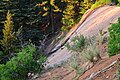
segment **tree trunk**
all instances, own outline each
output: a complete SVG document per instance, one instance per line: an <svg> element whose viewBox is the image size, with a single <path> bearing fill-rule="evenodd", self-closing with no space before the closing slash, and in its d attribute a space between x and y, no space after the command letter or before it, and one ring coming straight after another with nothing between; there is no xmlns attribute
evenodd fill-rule
<svg viewBox="0 0 120 80"><path fill-rule="evenodd" d="M52 6L50 4L50 25L52 28L52 33L54 33L54 29L53 18Z"/></svg>

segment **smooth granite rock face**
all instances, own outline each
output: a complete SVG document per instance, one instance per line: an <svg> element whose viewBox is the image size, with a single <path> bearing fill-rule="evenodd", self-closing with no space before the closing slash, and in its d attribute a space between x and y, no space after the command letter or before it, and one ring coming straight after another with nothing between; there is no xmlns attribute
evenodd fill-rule
<svg viewBox="0 0 120 80"><path fill-rule="evenodd" d="M95 35L99 33L99 30L102 30L107 31L110 26L111 22L112 23L118 22L117 21L120 16L120 7L114 6L104 6L102 7L101 7L97 9L96 9L93 11L89 10L88 12L83 15L83 19L84 18L82 22L82 20L77 24L79 25L77 25L70 30L64 39L68 39L68 38L70 39L66 42L71 42L71 40L76 34L78 35L83 34L85 36L91 36ZM63 46L61 50L61 48L56 51L56 52L49 56L45 66L46 68L48 67L52 67L57 64L59 64L63 61L67 60L72 54ZM58 45L61 45L59 44L64 43L65 40L61 40ZM56 48L59 46L54 47ZM85 17L86 15L88 16L86 17ZM88 15L89 14L89 17Z"/></svg>

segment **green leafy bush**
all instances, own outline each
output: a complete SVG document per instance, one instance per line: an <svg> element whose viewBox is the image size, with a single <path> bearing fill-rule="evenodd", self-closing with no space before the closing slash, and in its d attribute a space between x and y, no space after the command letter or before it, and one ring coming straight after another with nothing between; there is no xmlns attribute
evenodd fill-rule
<svg viewBox="0 0 120 80"><path fill-rule="evenodd" d="M29 45L22 49L21 52L17 53L17 55L10 59L12 60L9 61L5 64L1 64L0 67L0 80L26 80L28 77L28 73L32 73L34 74L39 72L43 69L43 65L42 63L47 59L44 57L40 56L38 60L38 58L36 58L36 50L35 46L31 44L32 45Z"/></svg>
<svg viewBox="0 0 120 80"><path fill-rule="evenodd" d="M84 49L85 45L85 37L82 35L78 36L76 36L72 39L71 44L69 43L66 44L67 49L71 51L78 52L78 53L82 51Z"/></svg>
<svg viewBox="0 0 120 80"><path fill-rule="evenodd" d="M108 47L109 56L112 56L120 53L120 18L119 18L117 23L112 24L110 28L109 29L110 36L109 40Z"/></svg>

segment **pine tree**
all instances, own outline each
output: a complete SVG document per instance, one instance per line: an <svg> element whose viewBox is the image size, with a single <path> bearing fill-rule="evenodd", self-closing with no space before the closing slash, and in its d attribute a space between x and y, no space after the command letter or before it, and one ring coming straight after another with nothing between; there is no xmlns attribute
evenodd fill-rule
<svg viewBox="0 0 120 80"><path fill-rule="evenodd" d="M75 15L74 7L75 9L74 5L75 1L74 0L70 1L69 0L65 0L66 3L67 1L67 5L64 11L63 12L63 16L62 20L63 26L62 27L62 31L66 31L70 29L75 23L74 17Z"/></svg>
<svg viewBox="0 0 120 80"><path fill-rule="evenodd" d="M90 9L92 5L93 5L95 1L91 0L92 1L88 0L85 0L81 2L82 10L83 10L83 14L89 9Z"/></svg>
<svg viewBox="0 0 120 80"><path fill-rule="evenodd" d="M63 23L62 30L65 31L69 30L75 23L79 22L82 16L87 10L91 8L91 7L94 3L96 1L92 0L62 0L64 1L68 4L67 5L64 11L63 10L63 14L62 23Z"/></svg>
<svg viewBox="0 0 120 80"><path fill-rule="evenodd" d="M44 20L46 17L50 20L46 20L46 22L48 25L46 26L49 26L49 24L52 28L51 32L52 31L53 34L55 30L54 29L54 20L53 22L54 18L54 13L61 12L60 8L59 7L55 5L55 0L51 0L47 1L48 0L44 1L43 1L39 4L36 5L39 6L41 9L40 15L41 14Z"/></svg>
<svg viewBox="0 0 120 80"><path fill-rule="evenodd" d="M21 34L22 39L20 40L24 41L28 41L30 38L33 42L34 40L37 41L41 39L43 39L43 34L40 29L40 27L43 25L39 23L43 22L41 23L45 22L40 19L43 17L38 14L39 10L38 6L37 8L36 6L37 2L38 4L40 0L0 0L0 40L2 37L1 38L2 34L2 30L4 27L5 15L8 10L14 15L13 18L14 24L14 28L16 32L22 25L22 36ZM35 34L40 34L38 35Z"/></svg>
<svg viewBox="0 0 120 80"><path fill-rule="evenodd" d="M82 18L80 17L84 14L81 15L80 11L81 13L82 9L81 11L82 6L81 8L81 2L83 1L77 0L62 0L67 3L67 5L63 12L63 16L62 20L63 26L62 27L62 31L68 31L70 28L71 30L71 28L75 23L80 22L78 21Z"/></svg>
<svg viewBox="0 0 120 80"><path fill-rule="evenodd" d="M1 46L2 45L4 52L8 54L9 52L10 54L10 50L11 51L13 46L12 43L14 40L15 39L13 31L13 24L12 19L12 15L9 11L7 12L6 21L4 23L3 35L3 39L1 40L0 41Z"/></svg>

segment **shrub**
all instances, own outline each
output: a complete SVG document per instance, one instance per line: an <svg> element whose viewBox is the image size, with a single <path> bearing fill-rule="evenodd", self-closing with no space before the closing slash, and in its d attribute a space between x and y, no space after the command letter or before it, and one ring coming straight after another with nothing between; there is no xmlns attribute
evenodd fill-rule
<svg viewBox="0 0 120 80"><path fill-rule="evenodd" d="M69 64L70 66L71 67L76 70L78 66L79 66L77 61L77 57L73 56L70 60Z"/></svg>
<svg viewBox="0 0 120 80"><path fill-rule="evenodd" d="M112 56L120 53L120 18L119 18L117 23L112 24L110 28L109 29L110 36L108 44L108 48L109 56Z"/></svg>
<svg viewBox="0 0 120 80"><path fill-rule="evenodd" d="M78 63L77 59L78 61L78 58L74 56L70 59L69 63L70 67L72 67L75 71L76 69L77 74L81 74L80 75L84 72L84 69L81 67L80 66Z"/></svg>
<svg viewBox="0 0 120 80"><path fill-rule="evenodd" d="M99 30L99 34L97 35L97 39L98 45L101 45L105 43L106 41L107 43L107 36L105 35L107 32L108 31Z"/></svg>
<svg viewBox="0 0 120 80"><path fill-rule="evenodd" d="M82 35L78 36L76 36L71 40L71 44L69 43L66 44L67 49L74 52L78 52L78 53L82 51L84 49L85 45L85 37Z"/></svg>
<svg viewBox="0 0 120 80"><path fill-rule="evenodd" d="M91 62L94 62L94 55L92 51L92 49L91 51L88 47L84 53L84 55L85 59Z"/></svg>
<svg viewBox="0 0 120 80"><path fill-rule="evenodd" d="M40 72L43 68L43 64L41 64L45 61L45 57L40 56L39 59L35 57L36 50L35 46L31 44L32 45L29 45L22 49L21 52L17 53L17 55L10 59L12 60L9 61L5 64L1 64L0 67L0 80L26 80L28 77L28 73L35 73L33 74Z"/></svg>
<svg viewBox="0 0 120 80"><path fill-rule="evenodd" d="M98 48L96 47L94 46L96 45L91 45L87 46L87 48L82 52L84 52L83 55L85 59L91 62L95 62L94 61L95 56L97 59L101 59L100 52Z"/></svg>

